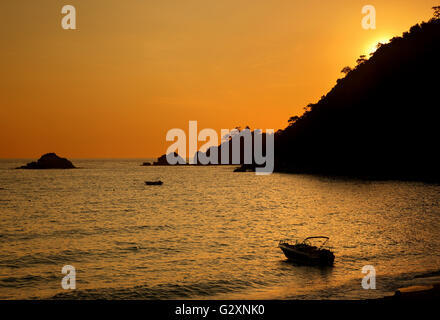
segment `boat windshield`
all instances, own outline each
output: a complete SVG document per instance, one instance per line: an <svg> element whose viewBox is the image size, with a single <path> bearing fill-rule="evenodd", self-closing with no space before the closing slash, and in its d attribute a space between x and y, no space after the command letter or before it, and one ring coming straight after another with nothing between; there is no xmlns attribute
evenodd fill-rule
<svg viewBox="0 0 440 320"><path fill-rule="evenodd" d="M302 240L303 241L298 241L298 239L283 239L279 241L280 244L297 245L301 244L310 246L314 246L320 248L327 247L327 242L329 241L329 237L323 236L311 236L313 237L308 237Z"/></svg>
<svg viewBox="0 0 440 320"><path fill-rule="evenodd" d="M323 236L314 236L312 237L308 237L303 240L303 243L308 245L320 247L321 248L325 246L329 240L329 237Z"/></svg>

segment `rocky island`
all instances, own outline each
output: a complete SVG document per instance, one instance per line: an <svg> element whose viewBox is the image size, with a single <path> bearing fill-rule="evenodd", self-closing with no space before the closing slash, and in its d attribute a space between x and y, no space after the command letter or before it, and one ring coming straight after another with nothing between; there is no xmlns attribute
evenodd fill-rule
<svg viewBox="0 0 440 320"><path fill-rule="evenodd" d="M76 167L72 164L72 162L65 158L60 157L54 153L47 153L42 156L35 162L31 162L23 166L16 168L19 169L71 169Z"/></svg>
<svg viewBox="0 0 440 320"><path fill-rule="evenodd" d="M155 166L165 166L170 165L167 160L167 155L165 154L156 159L158 160L152 164ZM175 164L177 165L186 164L186 161L175 152L174 151L174 156L177 160L178 162Z"/></svg>

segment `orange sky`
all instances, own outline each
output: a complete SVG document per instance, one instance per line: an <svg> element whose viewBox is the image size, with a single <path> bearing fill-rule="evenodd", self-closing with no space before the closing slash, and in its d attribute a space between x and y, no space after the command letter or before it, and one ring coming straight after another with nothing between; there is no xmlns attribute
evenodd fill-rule
<svg viewBox="0 0 440 320"><path fill-rule="evenodd" d="M329 90L342 75L339 71L346 65L354 66L358 56L367 53L376 42L399 35L415 23L428 20L432 15L432 8L439 0L382 0L374 1L340 0L327 1L317 0L167 0L160 1L119 0L1 0L0 5L0 30L2 45L0 56L0 158L38 158L42 153L53 152L69 158L137 158L160 156L171 143L165 140L166 132L173 127L188 130L188 120L197 120L201 129L209 127L217 130L248 125L252 128L285 128L289 116L301 114L304 106L317 100ZM61 7L68 3L77 8L77 30L62 30L61 25ZM377 12L377 30L367 30L361 28L361 8L367 4L375 5Z"/></svg>

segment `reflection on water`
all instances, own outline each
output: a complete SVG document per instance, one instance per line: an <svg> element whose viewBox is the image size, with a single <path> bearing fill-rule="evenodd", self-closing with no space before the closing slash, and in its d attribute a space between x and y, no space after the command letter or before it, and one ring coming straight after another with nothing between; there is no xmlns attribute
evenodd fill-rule
<svg viewBox="0 0 440 320"><path fill-rule="evenodd" d="M369 182L302 175L275 174L268 176L257 176L252 173L233 173L231 167L140 167L137 160L78 160L73 162L82 169L40 171L8 170L27 161L1 160L0 165L0 298L119 298L123 299L224 298L286 299L371 298L382 296L411 281L422 281L426 275L439 276L440 262L440 213L439 204L440 186L413 182ZM335 266L331 268L300 266L287 262L277 246L277 239L294 236L303 237L312 235L329 235L336 254ZM61 288L61 268L68 264L75 266L77 273L77 290L67 292ZM368 264L375 265L377 273L377 290L362 290L362 267ZM159 178L164 182L164 186L145 186L144 181Z"/></svg>

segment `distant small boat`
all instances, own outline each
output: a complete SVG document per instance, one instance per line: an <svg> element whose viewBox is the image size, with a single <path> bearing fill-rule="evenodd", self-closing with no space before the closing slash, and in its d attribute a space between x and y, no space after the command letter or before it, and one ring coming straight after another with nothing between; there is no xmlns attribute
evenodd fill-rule
<svg viewBox="0 0 440 320"><path fill-rule="evenodd" d="M147 186L148 185L162 185L163 183L163 182L159 180L160 181L147 181L145 182Z"/></svg>
<svg viewBox="0 0 440 320"><path fill-rule="evenodd" d="M326 245L329 239L328 237L324 236L316 236L312 237L309 237L300 242L296 240L294 242L290 239L280 240L278 246L283 252L288 259L295 262L303 264L312 265L333 265L335 257L334 254ZM313 244L314 240L319 240L317 241L321 243L315 245Z"/></svg>

